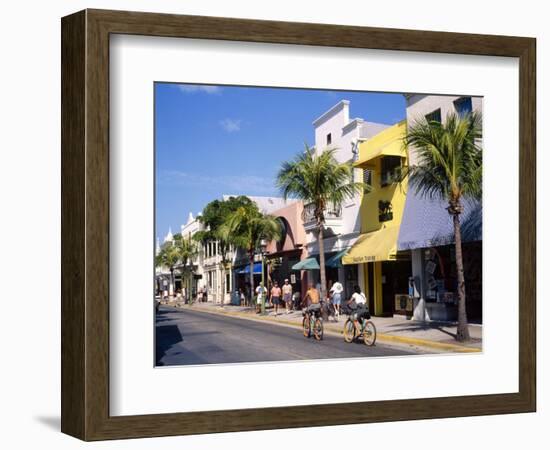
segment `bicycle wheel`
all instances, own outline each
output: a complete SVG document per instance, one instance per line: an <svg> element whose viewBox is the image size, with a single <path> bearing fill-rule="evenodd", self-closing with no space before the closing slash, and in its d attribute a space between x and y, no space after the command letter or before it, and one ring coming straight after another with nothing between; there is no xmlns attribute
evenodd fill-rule
<svg viewBox="0 0 550 450"><path fill-rule="evenodd" d="M304 316L303 321L302 327L303 329L303 333L304 337L310 337L310 321L308 316Z"/></svg>
<svg viewBox="0 0 550 450"><path fill-rule="evenodd" d="M345 342L350 343L355 339L356 334L355 326L352 320L348 318L345 323L344 325L344 329L343 333Z"/></svg>
<svg viewBox="0 0 550 450"><path fill-rule="evenodd" d="M316 340L322 340L323 338L323 324L321 319L317 318L314 323L313 332L314 336Z"/></svg>
<svg viewBox="0 0 550 450"><path fill-rule="evenodd" d="M373 346L375 344L377 335L376 328L373 322L369 321L366 321L363 331L363 339L365 344L369 346Z"/></svg>

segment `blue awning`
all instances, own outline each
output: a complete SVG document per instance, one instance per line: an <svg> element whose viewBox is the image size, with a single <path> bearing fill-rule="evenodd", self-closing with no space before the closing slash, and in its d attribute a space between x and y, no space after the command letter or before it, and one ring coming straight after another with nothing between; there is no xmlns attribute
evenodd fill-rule
<svg viewBox="0 0 550 450"><path fill-rule="evenodd" d="M332 268L338 268L343 267L342 265L341 258L351 249L347 248L345 249L340 251L335 254L326 261L325 266Z"/></svg>
<svg viewBox="0 0 550 450"><path fill-rule="evenodd" d="M303 260L299 262L292 266L292 270L319 270L320 268L319 264L316 259L316 258L311 257Z"/></svg>
<svg viewBox="0 0 550 450"><path fill-rule="evenodd" d="M447 211L448 202L424 197L415 192L413 188L408 189L405 207L399 233L397 245L398 250L408 250L454 244L454 231L452 218ZM462 242L482 241L482 206L481 202L469 199L463 199L464 212L460 215Z"/></svg>
<svg viewBox="0 0 550 450"><path fill-rule="evenodd" d="M261 274L262 272L262 263L260 262L255 262L254 265L254 274ZM250 272L250 266L249 264L236 271L237 274L249 274Z"/></svg>

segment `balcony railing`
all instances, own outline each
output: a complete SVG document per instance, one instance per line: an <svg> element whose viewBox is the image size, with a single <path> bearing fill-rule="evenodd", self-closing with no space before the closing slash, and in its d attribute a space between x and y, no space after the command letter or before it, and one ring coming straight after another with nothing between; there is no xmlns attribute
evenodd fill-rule
<svg viewBox="0 0 550 450"><path fill-rule="evenodd" d="M324 211L325 220L327 224L338 225L342 218L342 211L340 207L336 207L335 205L330 204ZM315 209L315 204L308 204L304 206L302 216L306 230L312 229L316 226Z"/></svg>

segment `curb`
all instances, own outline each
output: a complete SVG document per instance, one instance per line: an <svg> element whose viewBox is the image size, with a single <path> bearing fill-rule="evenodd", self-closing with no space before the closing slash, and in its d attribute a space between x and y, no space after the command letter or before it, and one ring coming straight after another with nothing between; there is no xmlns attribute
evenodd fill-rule
<svg viewBox="0 0 550 450"><path fill-rule="evenodd" d="M382 333L377 333L377 340L396 343L420 346L437 350L461 353L481 353L482 349L474 347L463 346L457 344L445 343L423 339L413 338ZM196 308L194 311L225 316L236 317L248 320L260 322L270 322L276 324L281 324L291 326L297 328L301 328L300 324L293 321L282 319L274 319L258 317L250 317L248 313L234 312L226 312L201 309ZM344 331L334 330L327 327L324 331L337 335L341 335ZM193 310L193 308L186 305L180 309L189 309Z"/></svg>

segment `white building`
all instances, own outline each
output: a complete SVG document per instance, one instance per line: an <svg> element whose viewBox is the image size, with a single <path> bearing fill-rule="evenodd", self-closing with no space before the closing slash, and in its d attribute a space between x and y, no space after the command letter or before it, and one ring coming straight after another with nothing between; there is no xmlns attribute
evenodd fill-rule
<svg viewBox="0 0 550 450"><path fill-rule="evenodd" d="M411 274L414 285L414 318L418 320L456 320L456 299L448 273L452 271L452 263L454 256L454 237L452 220L445 208L449 205L445 200L428 199L417 194L409 188L398 240L398 250L411 250ZM467 303L468 319L481 320L481 249L482 215L481 203L473 201L463 201L464 211L461 215L463 254L466 273ZM460 114L475 111L482 113L482 97L413 94L405 94L407 122L409 127L419 120L426 118L444 123L449 113L456 113ZM409 148L409 162L412 166L418 162L418 155L414 148ZM446 276L437 274L447 272Z"/></svg>
<svg viewBox="0 0 550 450"><path fill-rule="evenodd" d="M201 245L197 243L199 250L196 257L191 262L193 269L193 280L191 286L191 292L187 293L192 296L195 300L199 289L204 288L205 284L203 266L204 268L204 254L201 250ZM203 229L203 225L193 215L191 211L188 216L187 224L181 225L181 234L183 238L190 239L199 231ZM202 215L200 211L197 215L198 216Z"/></svg>
<svg viewBox="0 0 550 450"><path fill-rule="evenodd" d="M326 226L324 244L327 273L327 282L338 279L345 287L347 296L356 284L363 285L362 273L358 273L356 265L342 266L341 257L353 244L359 235L360 231L360 216L359 211L361 200L361 194L356 194L353 198L347 201L340 210L330 209L326 212ZM356 161L358 152L358 143L372 137L390 125L369 122L359 118L350 119L349 109L350 101L342 100L312 122L315 132L315 151L321 152L328 148L336 149L335 156L340 163ZM313 209L308 205L304 205L304 226L307 233L307 248L309 256L318 258L319 252ZM354 175L358 181L362 179L361 169L354 169ZM319 273L314 271L312 275L318 279Z"/></svg>
<svg viewBox="0 0 550 450"><path fill-rule="evenodd" d="M234 265L239 259L247 256L235 251L232 248L226 255L228 263L224 272L222 265L222 256L220 250L219 242L211 242L204 244L199 244L199 253L193 262L193 267L194 281L191 293L195 299L197 294L201 289L206 290L208 302L221 303L222 297L224 303L229 303L231 295L235 285L235 275L233 272ZM251 200L255 202L262 213L267 214L289 204L279 197L259 196L248 196ZM202 224L190 213L186 224L181 226L181 232L182 236L193 236L196 232L204 229ZM239 195L223 195L222 200L227 200L231 197L236 197ZM225 275L225 283L221 280ZM201 212L196 215L200 216Z"/></svg>

